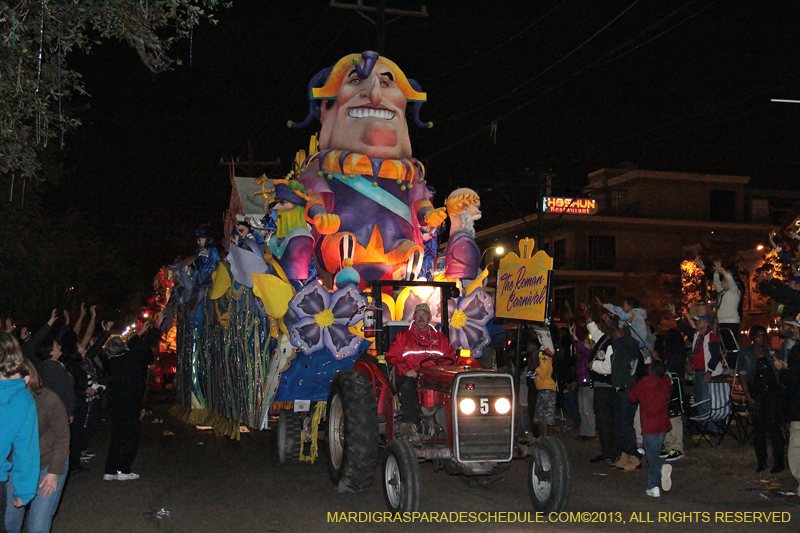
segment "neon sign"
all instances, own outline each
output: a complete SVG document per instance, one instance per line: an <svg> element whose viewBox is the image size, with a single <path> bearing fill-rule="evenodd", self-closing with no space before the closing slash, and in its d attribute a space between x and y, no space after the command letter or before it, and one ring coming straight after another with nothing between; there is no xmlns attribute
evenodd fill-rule
<svg viewBox="0 0 800 533"><path fill-rule="evenodd" d="M596 213L598 209L596 199L578 198L568 198L543 197L544 212L557 213L579 214L592 215Z"/></svg>

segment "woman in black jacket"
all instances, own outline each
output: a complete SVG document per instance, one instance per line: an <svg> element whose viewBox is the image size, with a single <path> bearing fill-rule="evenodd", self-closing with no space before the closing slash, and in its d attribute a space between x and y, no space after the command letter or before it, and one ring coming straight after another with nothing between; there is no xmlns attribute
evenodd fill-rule
<svg viewBox="0 0 800 533"><path fill-rule="evenodd" d="M118 336L111 337L105 345L105 351L109 358L109 370L111 375L107 385L108 403L112 421L112 433L105 470L104 480L109 481L115 480L124 481L138 479L139 475L132 472L131 468L137 452L141 431L140 413L142 406L142 401L146 388L146 369L153 359L152 348L160 337L160 330L156 328L150 329L150 323L146 323L139 335L148 332L142 341L137 343L135 348L129 349L122 338Z"/></svg>

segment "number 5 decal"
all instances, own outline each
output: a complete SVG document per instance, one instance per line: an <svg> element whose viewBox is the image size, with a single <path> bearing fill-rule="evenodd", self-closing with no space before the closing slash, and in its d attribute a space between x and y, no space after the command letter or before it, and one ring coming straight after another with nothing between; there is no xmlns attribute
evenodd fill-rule
<svg viewBox="0 0 800 533"><path fill-rule="evenodd" d="M487 398L481 398L480 401L480 413L483 414L488 414L489 410L489 403Z"/></svg>

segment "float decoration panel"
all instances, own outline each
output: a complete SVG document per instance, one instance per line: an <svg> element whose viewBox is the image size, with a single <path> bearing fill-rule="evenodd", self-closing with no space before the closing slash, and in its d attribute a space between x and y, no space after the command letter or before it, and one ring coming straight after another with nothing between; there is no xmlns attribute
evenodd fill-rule
<svg viewBox="0 0 800 533"><path fill-rule="evenodd" d="M534 239L524 239L519 242L519 255L513 252L508 254L500 260L498 270L495 311L497 317L541 323L546 321L549 309L551 272L553 267L553 259L545 252L540 250L534 254Z"/></svg>

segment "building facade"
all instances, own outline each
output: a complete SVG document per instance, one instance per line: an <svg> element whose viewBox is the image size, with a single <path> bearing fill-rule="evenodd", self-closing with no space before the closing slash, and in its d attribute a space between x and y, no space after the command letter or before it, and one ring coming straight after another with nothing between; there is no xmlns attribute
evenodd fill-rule
<svg viewBox="0 0 800 533"><path fill-rule="evenodd" d="M592 302L595 297L618 304L628 295L638 297L649 312L651 325L663 329L669 326L667 303L681 303L681 263L700 257L710 270L716 259L726 265L735 264L746 283L745 310L751 314L766 313L767 309L754 309L748 296L753 284L747 282L755 268L763 262L770 232L780 230L782 221L800 200L800 192L762 191L747 188L749 177L620 169L602 169L589 174L589 182L577 199L547 199L541 221L536 214L477 232L476 240L482 249L498 246L514 247L519 238L536 236L539 222L543 223L544 248L554 259L554 308L556 316L564 303ZM706 297L714 298L712 290Z"/></svg>

